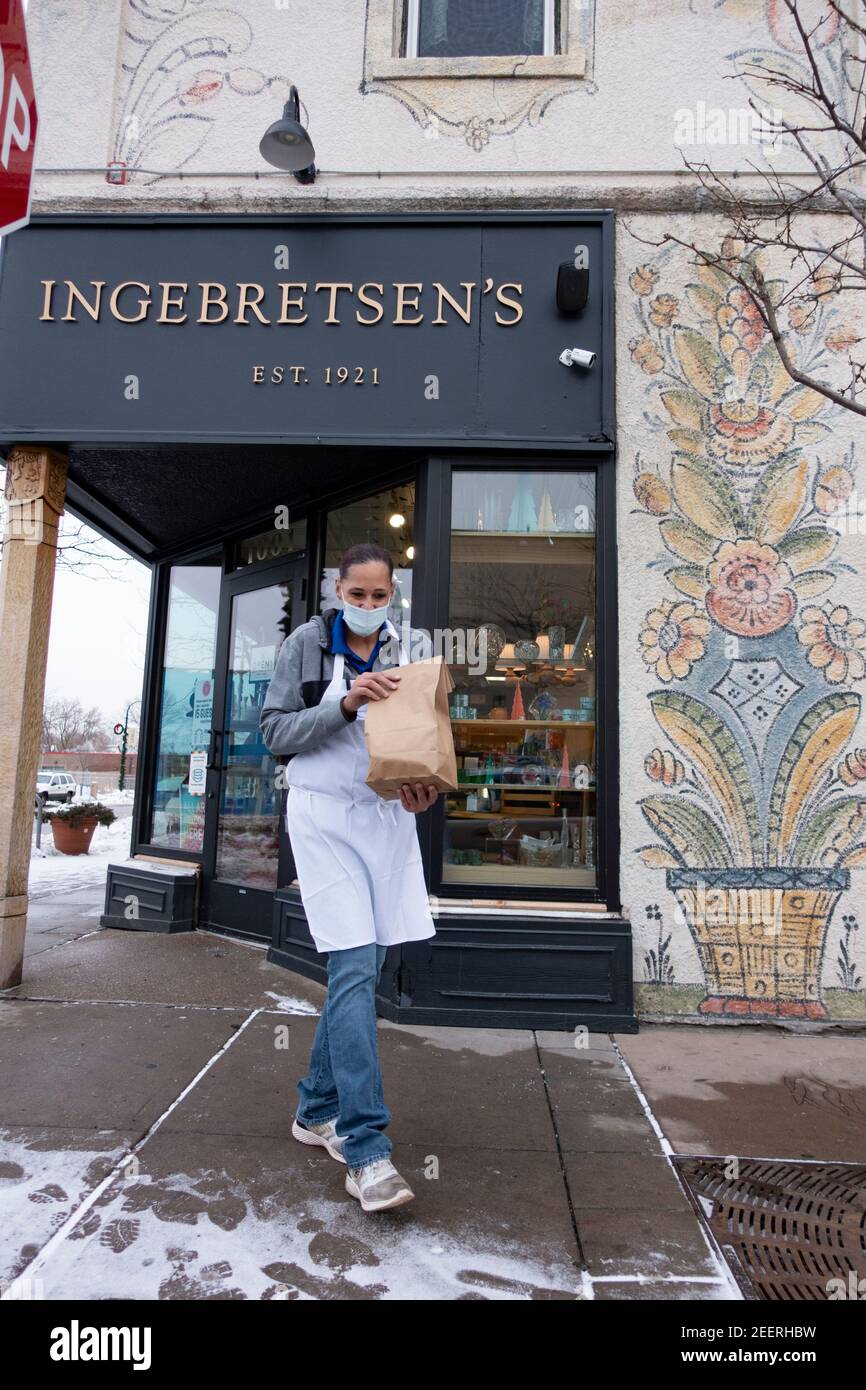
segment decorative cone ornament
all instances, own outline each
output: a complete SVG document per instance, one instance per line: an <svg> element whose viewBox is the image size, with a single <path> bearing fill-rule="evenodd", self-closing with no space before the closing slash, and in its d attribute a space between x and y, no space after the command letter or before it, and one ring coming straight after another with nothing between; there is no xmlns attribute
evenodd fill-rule
<svg viewBox="0 0 866 1390"><path fill-rule="evenodd" d="M545 491L540 506L537 523L539 529L547 531L555 529L555 516L549 492Z"/></svg>
<svg viewBox="0 0 866 1390"><path fill-rule="evenodd" d="M558 782L559 788L571 788L571 782L567 744L563 744L563 753L561 767Z"/></svg>
<svg viewBox="0 0 866 1390"><path fill-rule="evenodd" d="M521 682L518 678L516 685L515 692L510 715L511 719L525 719L525 712L521 690Z"/></svg>

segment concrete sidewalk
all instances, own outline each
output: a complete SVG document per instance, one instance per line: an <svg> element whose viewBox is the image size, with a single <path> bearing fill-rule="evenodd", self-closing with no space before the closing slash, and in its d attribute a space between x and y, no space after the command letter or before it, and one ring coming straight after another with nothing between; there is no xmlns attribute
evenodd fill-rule
<svg viewBox="0 0 866 1390"><path fill-rule="evenodd" d="M0 997L0 1280L24 1276L45 1299L740 1299L739 1290L681 1188L669 1152L863 1158L866 1120L862 1037L793 1037L754 1029L646 1026L638 1036L591 1035L589 1049L577 1051L570 1033L378 1025L394 1161L413 1187L416 1200L391 1212L367 1215L344 1190L345 1167L290 1137L297 1078L304 1074L324 988L267 963L264 950L203 933L168 936L93 928L94 897L68 904L65 932L53 906L35 905L23 985Z"/></svg>

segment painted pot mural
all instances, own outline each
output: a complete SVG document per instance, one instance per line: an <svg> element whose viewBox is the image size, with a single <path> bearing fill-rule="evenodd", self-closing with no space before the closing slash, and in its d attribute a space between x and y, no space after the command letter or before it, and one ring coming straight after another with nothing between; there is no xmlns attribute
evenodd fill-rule
<svg viewBox="0 0 866 1390"><path fill-rule="evenodd" d="M658 687L647 696L666 744L645 753L645 773L658 787L638 803L656 839L638 850L645 865L664 870L703 967L707 989L698 1012L825 1017L820 980L829 922L853 868L866 863L866 750L850 747L861 712L861 695L850 687L866 676L866 621L830 594L843 572L855 572L836 555L853 481L853 451L831 461L813 446L833 447L826 418L840 408L789 377L748 293L714 266L697 268L683 298L661 291L659 267L644 263L629 278L643 332L628 345L633 360L653 381L657 424L673 447L669 468L652 472L637 465L633 489L641 510L655 519L664 552L648 566L662 569L673 595L645 613L639 637L641 654ZM802 321L792 312L789 348L795 361L814 360L833 341L835 306L820 299L818 311ZM662 937L651 961L656 984L673 983ZM721 249L729 264L746 262L743 246L726 238Z"/></svg>

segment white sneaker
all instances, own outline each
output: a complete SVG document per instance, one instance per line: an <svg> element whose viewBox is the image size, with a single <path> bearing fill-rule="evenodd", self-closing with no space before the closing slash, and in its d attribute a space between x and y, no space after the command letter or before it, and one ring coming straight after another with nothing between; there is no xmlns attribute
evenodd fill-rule
<svg viewBox="0 0 866 1390"><path fill-rule="evenodd" d="M359 1168L348 1166L345 1184L347 1192L357 1198L364 1210L371 1211L398 1206L413 1199L415 1195L389 1159L385 1158Z"/></svg>
<svg viewBox="0 0 866 1390"><path fill-rule="evenodd" d="M292 1134L296 1139L305 1144L325 1147L331 1157L343 1163L347 1163L341 1152L344 1137L336 1133L336 1121L332 1120L314 1125L306 1125L295 1117L292 1128Z"/></svg>

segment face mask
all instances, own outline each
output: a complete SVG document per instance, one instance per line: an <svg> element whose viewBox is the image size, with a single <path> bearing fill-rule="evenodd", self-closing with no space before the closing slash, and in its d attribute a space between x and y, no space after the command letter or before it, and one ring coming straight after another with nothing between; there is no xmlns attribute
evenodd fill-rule
<svg viewBox="0 0 866 1390"><path fill-rule="evenodd" d="M343 599L343 614L344 620L350 629L358 635L369 636L376 632L386 619L388 604L369 610L358 607L349 603Z"/></svg>

